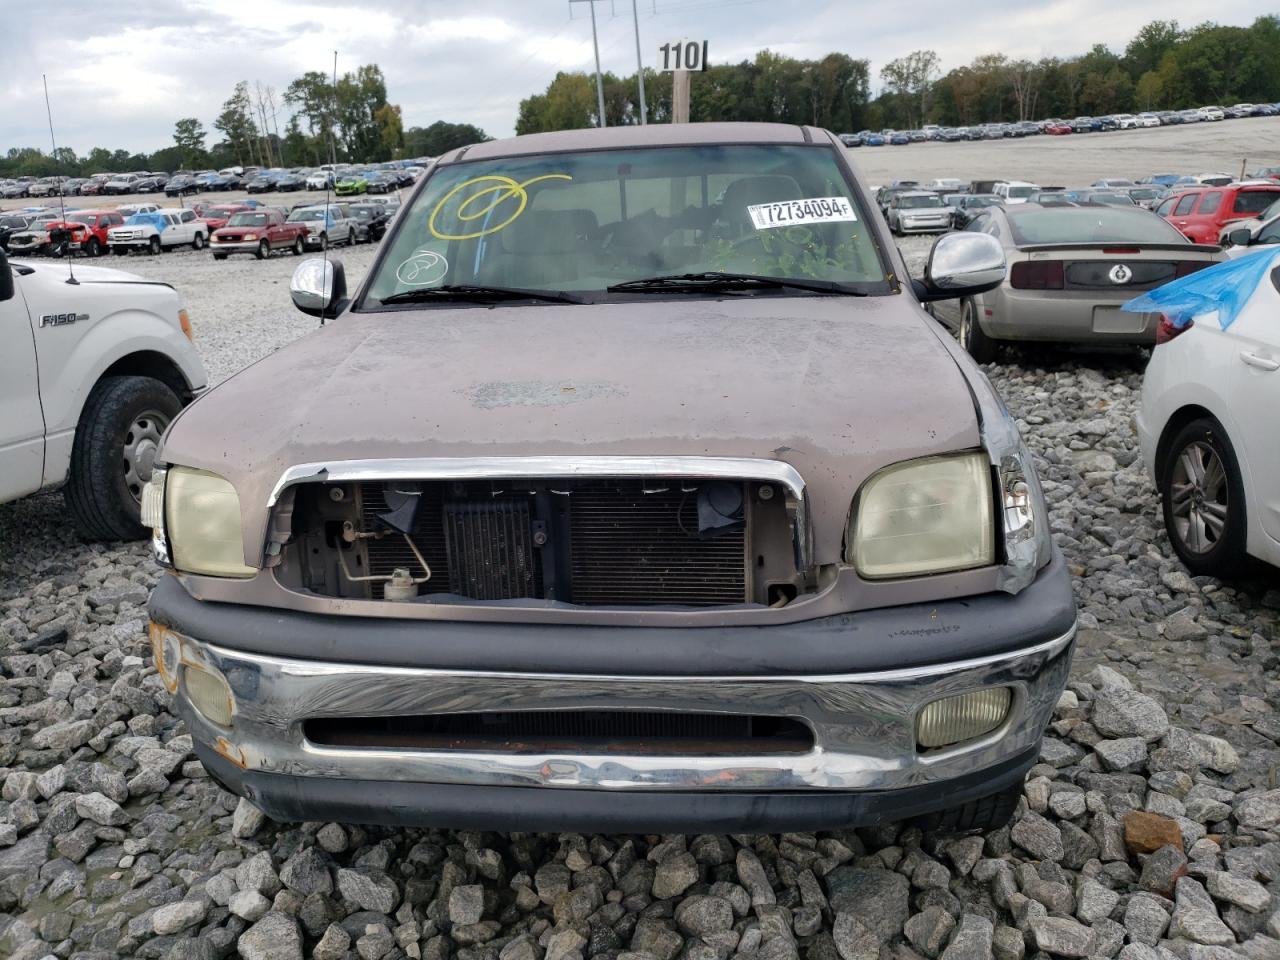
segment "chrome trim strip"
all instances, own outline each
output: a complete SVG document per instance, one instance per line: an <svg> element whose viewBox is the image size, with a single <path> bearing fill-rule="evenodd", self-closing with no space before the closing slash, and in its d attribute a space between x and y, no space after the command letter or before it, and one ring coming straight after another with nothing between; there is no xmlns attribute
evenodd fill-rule
<svg viewBox="0 0 1280 960"><path fill-rule="evenodd" d="M809 674L734 675L717 678L694 675L620 675L479 671L337 663L276 657L240 651L205 642L200 645L222 658L244 661L299 677L321 677L364 673L379 676L417 677L426 680L442 677L455 677L575 682L672 683L702 683L712 679L743 683L870 684L911 682L964 671L999 666L1006 662L1041 656L1051 658L1061 652L1075 637L1078 627L1074 625L1060 636L1033 646L983 657L894 670L841 674Z"/></svg>
<svg viewBox="0 0 1280 960"><path fill-rule="evenodd" d="M686 456L539 456L533 457L404 458L369 460L341 460L300 464L288 468L277 481L267 501L268 510L274 507L285 489L300 482L351 482L381 480L454 480L529 477L613 477L674 476L708 479L712 478L745 479L776 483L786 488L796 505L794 537L799 569L808 570L812 565L813 540L809 526L809 506L805 482L797 470L786 462L771 459Z"/></svg>

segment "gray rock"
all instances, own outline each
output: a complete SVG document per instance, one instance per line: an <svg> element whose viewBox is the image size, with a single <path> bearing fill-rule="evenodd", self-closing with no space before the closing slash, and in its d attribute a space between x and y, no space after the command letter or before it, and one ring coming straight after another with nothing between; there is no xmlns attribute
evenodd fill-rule
<svg viewBox="0 0 1280 960"><path fill-rule="evenodd" d="M1146 741L1140 737L1130 737L1113 740L1104 740L1095 745L1093 749L1102 761L1105 768L1114 771L1137 772L1147 760L1147 750Z"/></svg>
<svg viewBox="0 0 1280 960"><path fill-rule="evenodd" d="M334 823L327 823L316 834L317 842L323 850L331 854L343 853L348 848L348 840L346 832L341 825Z"/></svg>
<svg viewBox="0 0 1280 960"><path fill-rule="evenodd" d="M1078 919L1087 924L1091 924L1095 921L1110 916L1118 904L1120 898L1119 894L1092 879L1081 882L1077 892L1076 915Z"/></svg>
<svg viewBox="0 0 1280 960"><path fill-rule="evenodd" d="M31 742L36 749L69 752L89 742L98 732L95 722L90 719L57 723L39 730L33 736Z"/></svg>
<svg viewBox="0 0 1280 960"><path fill-rule="evenodd" d="M1015 928L1003 925L996 927L993 937L993 952L995 960L1023 960L1025 953L1025 941L1021 932Z"/></svg>
<svg viewBox="0 0 1280 960"><path fill-rule="evenodd" d="M269 852L264 850L244 861L237 867L235 875L237 887L241 890L253 890L272 898L279 890L281 885Z"/></svg>
<svg viewBox="0 0 1280 960"><path fill-rule="evenodd" d="M1183 937L1196 943L1216 945L1234 944L1236 940L1234 933L1220 919L1214 911L1196 907L1186 908L1179 907L1173 914L1169 931L1172 937Z"/></svg>
<svg viewBox="0 0 1280 960"><path fill-rule="evenodd" d="M951 934L950 940L939 960L990 960L993 955L993 926L990 920L985 917L970 913L964 913Z"/></svg>
<svg viewBox="0 0 1280 960"><path fill-rule="evenodd" d="M464 885L454 887L449 896L448 903L448 915L451 923L463 925L477 924L482 918L484 906L484 888L479 885Z"/></svg>
<svg viewBox="0 0 1280 960"><path fill-rule="evenodd" d="M868 924L873 918L869 917L861 918L853 913L839 910L835 915L832 932L832 937L837 951L842 960L878 960L880 954L881 938Z"/></svg>
<svg viewBox="0 0 1280 960"><path fill-rule="evenodd" d="M947 911L939 906L931 906L907 919L904 930L906 936L913 946L927 957L936 958L944 947L955 925L955 921Z"/></svg>
<svg viewBox="0 0 1280 960"><path fill-rule="evenodd" d="M1271 829L1280 824L1280 790L1273 790L1243 799L1235 807L1235 816L1238 823L1243 827L1255 829Z"/></svg>
<svg viewBox="0 0 1280 960"><path fill-rule="evenodd" d="M202 922L207 914L208 904L201 900L184 900L159 907L152 916L153 931L158 935L171 935Z"/></svg>
<svg viewBox="0 0 1280 960"><path fill-rule="evenodd" d="M587 943L587 939L573 929L569 928L555 933L548 942L545 956L545 960L568 960L572 957L581 957L581 950Z"/></svg>
<svg viewBox="0 0 1280 960"><path fill-rule="evenodd" d="M390 915L400 901L400 891L394 880L385 874L344 868L338 868L337 873L337 889L345 900L360 909Z"/></svg>
<svg viewBox="0 0 1280 960"><path fill-rule="evenodd" d="M833 911L847 912L857 917L871 929L882 942L887 942L901 932L909 914L909 897L910 885L906 877L888 870L847 867L838 867L826 876L828 899Z"/></svg>
<svg viewBox="0 0 1280 960"><path fill-rule="evenodd" d="M739 882L747 891L753 905L776 904L776 896L769 882L763 867L754 851L743 846L737 851L735 864Z"/></svg>
<svg viewBox="0 0 1280 960"><path fill-rule="evenodd" d="M61 763L45 771L35 778L34 785L40 796L47 801L66 788L67 778L66 769Z"/></svg>
<svg viewBox="0 0 1280 960"><path fill-rule="evenodd" d="M232 835L239 839L247 839L253 837L262 827L266 821L266 815L249 801L242 797L239 801L233 814Z"/></svg>
<svg viewBox="0 0 1280 960"><path fill-rule="evenodd" d="M1235 905L1250 913L1259 914L1271 904L1271 897L1266 888L1254 880L1235 876L1225 872L1211 872L1206 876L1205 883L1207 891L1214 899Z"/></svg>
<svg viewBox="0 0 1280 960"><path fill-rule="evenodd" d="M1162 938L1170 923L1170 909L1167 902L1153 895L1140 893L1131 896L1125 910L1123 922L1131 942L1142 944L1154 947Z"/></svg>
<svg viewBox="0 0 1280 960"><path fill-rule="evenodd" d="M1171 896L1178 879L1185 874L1188 861L1182 851L1171 845L1167 845L1148 856L1142 870L1139 880L1139 887L1143 890L1166 896Z"/></svg>
<svg viewBox="0 0 1280 960"><path fill-rule="evenodd" d="M1163 707L1152 698L1137 691L1111 686L1097 691L1091 721L1101 734L1110 738L1140 737L1148 743L1158 740L1169 730L1169 720Z"/></svg>
<svg viewBox="0 0 1280 960"><path fill-rule="evenodd" d="M250 922L254 922L264 916L271 908L271 901L257 891L248 890L235 893L228 902L228 908L230 912Z"/></svg>
<svg viewBox="0 0 1280 960"><path fill-rule="evenodd" d="M130 816L119 804L102 794L97 792L79 795L75 801L75 808L78 815L83 818L105 826L120 826L130 821Z"/></svg>
<svg viewBox="0 0 1280 960"><path fill-rule="evenodd" d="M1055 956L1074 958L1088 957L1092 952L1096 943L1096 937L1092 930L1076 921L1068 918L1045 917L1031 920L1031 930L1036 946L1041 950Z"/></svg>
<svg viewBox="0 0 1280 960"><path fill-rule="evenodd" d="M266 914L239 937L236 946L243 960L303 960L303 946L301 933L296 920L285 914L273 911Z"/></svg>
<svg viewBox="0 0 1280 960"><path fill-rule="evenodd" d="M304 897L314 894L326 895L332 892L333 884L327 862L322 854L315 847L307 847L290 857L280 870L280 879L284 886Z"/></svg>
<svg viewBox="0 0 1280 960"><path fill-rule="evenodd" d="M1010 836L1014 843L1038 859L1053 861L1061 861L1064 851L1061 832L1057 826L1038 814L1028 811L1011 829Z"/></svg>
<svg viewBox="0 0 1280 960"><path fill-rule="evenodd" d="M631 951L648 954L660 960L673 960L684 944L681 936L655 918L644 917L638 921L630 943Z"/></svg>
<svg viewBox="0 0 1280 960"><path fill-rule="evenodd" d="M680 852L669 857L657 864L654 874L652 893L655 898L660 900L678 896L700 879L700 869L694 857L687 852Z"/></svg>
<svg viewBox="0 0 1280 960"><path fill-rule="evenodd" d="M674 917L679 928L688 935L702 937L729 930L733 925L734 918L732 908L728 900L715 896L694 895L687 897L675 907Z"/></svg>

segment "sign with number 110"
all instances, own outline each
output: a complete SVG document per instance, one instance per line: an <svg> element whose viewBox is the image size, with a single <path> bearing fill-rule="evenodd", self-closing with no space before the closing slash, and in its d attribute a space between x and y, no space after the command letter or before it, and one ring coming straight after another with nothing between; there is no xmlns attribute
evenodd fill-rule
<svg viewBox="0 0 1280 960"><path fill-rule="evenodd" d="M683 70L699 72L707 70L707 50L708 44L705 40L700 43L696 41L682 41L674 43L665 43L658 48L661 56L662 64L660 69L663 73Z"/></svg>

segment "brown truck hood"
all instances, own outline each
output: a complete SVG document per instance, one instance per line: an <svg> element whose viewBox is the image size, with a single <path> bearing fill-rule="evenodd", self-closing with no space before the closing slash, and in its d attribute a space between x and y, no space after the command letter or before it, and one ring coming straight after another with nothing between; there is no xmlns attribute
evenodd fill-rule
<svg viewBox="0 0 1280 960"><path fill-rule="evenodd" d="M248 368L188 408L166 437L161 460L215 471L231 481L241 497L248 556L263 543L268 495L285 469L296 464L353 459L491 456L673 455L752 457L782 460L797 468L810 490L818 562L837 560L851 499L863 480L878 468L908 458L979 446L978 419L963 374L908 296L865 298L776 296L715 301L659 299L599 306L534 305L349 314Z"/></svg>

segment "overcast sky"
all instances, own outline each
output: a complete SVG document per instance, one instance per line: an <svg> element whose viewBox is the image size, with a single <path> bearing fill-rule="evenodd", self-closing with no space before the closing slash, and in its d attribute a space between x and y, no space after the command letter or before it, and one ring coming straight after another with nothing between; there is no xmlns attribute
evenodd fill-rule
<svg viewBox="0 0 1280 960"><path fill-rule="evenodd" d="M47 73L58 142L83 154L96 145L148 152L171 144L174 120L196 115L208 130L237 79L260 80L278 91L305 70L330 70L336 48L340 73L367 62L380 64L387 79L389 100L402 106L405 126L425 126L439 119L476 124L494 136L511 135L520 99L543 90L558 70L591 70L593 62L588 4L563 0L250 0L62 0L28 4L15 16L16 0L0 0L5 39L0 151L16 146L50 147L40 77ZM1021 0L916 0L915 4L836 0L638 0L641 51L647 66L656 66L657 46L671 38L707 39L712 63L737 62L765 47L796 57L813 57L835 50L871 60L874 86L880 64L917 48L936 49L946 70L983 53L1002 52L1012 57L1077 54L1102 41L1119 53L1138 27L1153 19L1176 19L1185 27L1207 18L1239 26L1275 9L1274 0L1229 0L1211 7L1200 0L1056 0L1034 4ZM636 54L630 0L596 0L602 67L619 74L634 71Z"/></svg>

